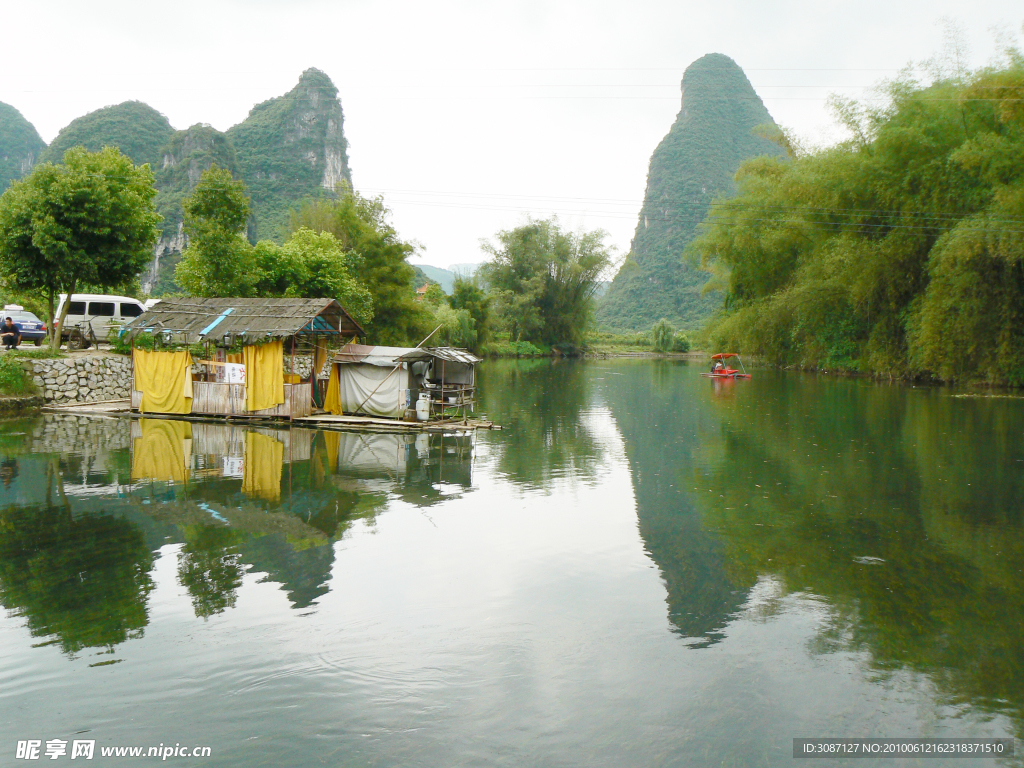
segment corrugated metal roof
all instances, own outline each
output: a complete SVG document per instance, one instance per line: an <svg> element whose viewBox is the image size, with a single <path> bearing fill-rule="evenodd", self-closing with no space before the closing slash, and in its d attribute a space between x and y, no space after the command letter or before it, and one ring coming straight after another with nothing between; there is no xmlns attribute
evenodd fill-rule
<svg viewBox="0 0 1024 768"><path fill-rule="evenodd" d="M400 362L411 362L420 360L437 359L473 365L482 360L466 350L448 347L420 348L409 348L348 344L334 357L334 362L342 364L362 363L382 367L393 367Z"/></svg>
<svg viewBox="0 0 1024 768"><path fill-rule="evenodd" d="M168 333L179 343L196 343L201 341L221 339L225 336L255 339L270 337L279 338L315 332L351 335L364 335L363 329L336 300L323 298L188 298L184 299L163 299L125 327L130 338L143 332Z"/></svg>
<svg viewBox="0 0 1024 768"><path fill-rule="evenodd" d="M465 349L446 347L432 347L411 350L409 353L403 355L399 358L403 361L412 361L433 358L454 362L469 364L474 364L482 360Z"/></svg>

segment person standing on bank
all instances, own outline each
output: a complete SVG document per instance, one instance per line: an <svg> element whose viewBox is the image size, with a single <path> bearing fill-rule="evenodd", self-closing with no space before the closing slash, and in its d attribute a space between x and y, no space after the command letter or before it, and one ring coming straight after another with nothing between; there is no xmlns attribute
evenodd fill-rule
<svg viewBox="0 0 1024 768"><path fill-rule="evenodd" d="M15 325L10 317L7 317L5 322L0 331L0 338L7 350L11 350L17 347L21 339L21 333L19 328Z"/></svg>

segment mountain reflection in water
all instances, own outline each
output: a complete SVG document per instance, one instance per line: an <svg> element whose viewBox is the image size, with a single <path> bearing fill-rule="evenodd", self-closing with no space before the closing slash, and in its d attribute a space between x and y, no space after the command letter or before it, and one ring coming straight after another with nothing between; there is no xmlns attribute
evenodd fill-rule
<svg viewBox="0 0 1024 768"><path fill-rule="evenodd" d="M363 434L151 420L97 420L53 415L0 423L0 600L0 696L9 732L55 736L93 729L110 743L191 739L215 744L217 765L788 765L794 736L1020 736L1024 727L1024 399L955 397L952 392L758 370L749 382L713 382L679 361L501 361L480 365L481 410L505 429L469 437Z"/></svg>

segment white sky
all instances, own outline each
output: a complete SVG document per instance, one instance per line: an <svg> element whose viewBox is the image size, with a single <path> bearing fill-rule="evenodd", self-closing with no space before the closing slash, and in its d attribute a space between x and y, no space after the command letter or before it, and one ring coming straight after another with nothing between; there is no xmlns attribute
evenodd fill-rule
<svg viewBox="0 0 1024 768"><path fill-rule="evenodd" d="M939 52L943 44L943 18L953 19L966 33L974 67L993 58L993 27L1019 38L1024 11L1017 0L863 0L859 2L816 0L633 1L509 0L505 3L341 0L183 0L173 3L78 0L0 0L5 35L0 54L0 100L17 107L49 143L71 119L103 106L138 98L165 114L176 129L202 121L223 130L244 119L254 103L288 92L306 67L325 70L340 90L355 188L366 194L383 194L400 235L423 245L416 262L439 266L484 260L477 243L532 216L559 214L564 226L606 229L621 255L627 252L643 195L650 154L672 124L679 105L679 82L687 65L709 51L728 54L743 68L776 121L818 145L838 138L824 102L830 92L859 96L879 80Z"/></svg>

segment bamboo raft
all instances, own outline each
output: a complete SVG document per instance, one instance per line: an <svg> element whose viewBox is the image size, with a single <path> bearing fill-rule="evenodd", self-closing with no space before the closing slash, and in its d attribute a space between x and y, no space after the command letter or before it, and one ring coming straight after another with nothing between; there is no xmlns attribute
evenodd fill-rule
<svg viewBox="0 0 1024 768"><path fill-rule="evenodd" d="M179 420L195 422L239 424L243 423L262 426L285 425L344 431L386 432L395 433L422 432L433 433L468 432L482 429L500 430L501 426L486 420L462 417L433 420L424 422L411 422L354 415L312 414L307 416L277 419L264 416L215 416L203 414L144 414L132 409L129 399L59 405L48 405L43 408L44 412L114 418L145 418Z"/></svg>

